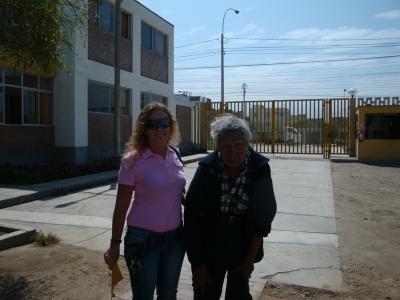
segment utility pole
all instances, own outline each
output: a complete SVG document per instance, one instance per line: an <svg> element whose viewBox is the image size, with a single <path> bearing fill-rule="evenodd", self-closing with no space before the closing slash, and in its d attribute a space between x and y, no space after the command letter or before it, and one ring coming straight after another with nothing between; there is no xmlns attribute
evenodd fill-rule
<svg viewBox="0 0 400 300"><path fill-rule="evenodd" d="M243 100L245 103L245 99L246 91L248 85L245 83L243 83L241 87L243 90Z"/></svg>
<svg viewBox="0 0 400 300"><path fill-rule="evenodd" d="M114 29L115 37L114 47L115 52L114 61L114 74L115 78L114 85L114 131L114 155L118 157L121 153L121 123L120 100L120 42L119 44L120 38L120 10L121 4L123 0L116 0L115 5L115 31Z"/></svg>

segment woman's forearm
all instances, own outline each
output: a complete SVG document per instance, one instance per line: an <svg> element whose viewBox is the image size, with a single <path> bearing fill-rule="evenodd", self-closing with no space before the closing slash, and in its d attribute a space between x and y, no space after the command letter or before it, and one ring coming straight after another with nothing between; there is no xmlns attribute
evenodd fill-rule
<svg viewBox="0 0 400 300"><path fill-rule="evenodd" d="M133 191L133 187L122 185L118 185L117 197L113 215L112 226L112 239L120 240L121 238L124 225L125 221L126 214L130 204Z"/></svg>

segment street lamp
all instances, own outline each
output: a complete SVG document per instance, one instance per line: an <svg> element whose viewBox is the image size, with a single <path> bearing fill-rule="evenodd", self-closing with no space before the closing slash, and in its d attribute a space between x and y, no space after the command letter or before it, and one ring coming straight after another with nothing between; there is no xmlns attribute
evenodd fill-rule
<svg viewBox="0 0 400 300"><path fill-rule="evenodd" d="M245 83L244 82L241 86L241 87L243 91L243 102L245 102L246 88L247 90L248 85Z"/></svg>
<svg viewBox="0 0 400 300"><path fill-rule="evenodd" d="M221 40L221 102L224 102L224 20L226 15L228 11L232 11L236 14L239 14L239 11L231 8L230 8L226 10L224 14L222 23Z"/></svg>
<svg viewBox="0 0 400 300"><path fill-rule="evenodd" d="M348 92L348 93L352 99L353 98L357 95L357 89L353 88L351 88Z"/></svg>

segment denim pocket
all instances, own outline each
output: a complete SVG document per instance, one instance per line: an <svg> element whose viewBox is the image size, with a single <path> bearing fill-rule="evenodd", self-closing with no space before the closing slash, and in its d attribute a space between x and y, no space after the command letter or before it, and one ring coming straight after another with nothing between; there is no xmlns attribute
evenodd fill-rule
<svg viewBox="0 0 400 300"><path fill-rule="evenodd" d="M124 241L124 253L127 264L130 272L134 273L141 268L141 262L142 256L146 248L148 233L147 231L139 228L129 228L126 234Z"/></svg>

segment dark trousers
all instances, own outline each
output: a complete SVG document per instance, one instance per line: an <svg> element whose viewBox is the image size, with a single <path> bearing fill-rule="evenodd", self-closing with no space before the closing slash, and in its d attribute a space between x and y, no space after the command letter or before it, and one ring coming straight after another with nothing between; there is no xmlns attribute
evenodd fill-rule
<svg viewBox="0 0 400 300"><path fill-rule="evenodd" d="M221 266L208 266L207 269L209 273L211 284L207 286L207 288L204 295L200 295L200 291L194 291L194 300L219 300L222 292L222 288L226 272L227 274L227 281L225 295L225 300L252 300L252 297L249 291L249 284L248 280L244 277L241 271L233 271Z"/></svg>

